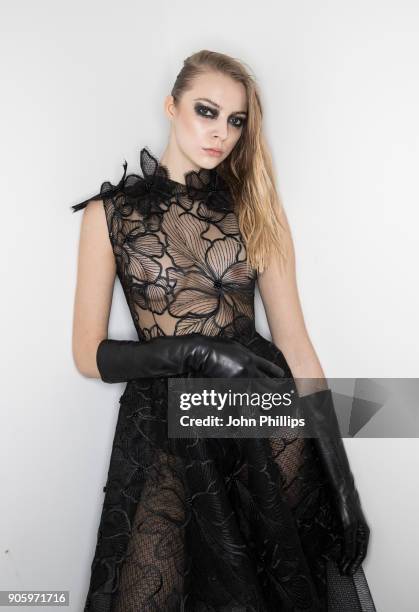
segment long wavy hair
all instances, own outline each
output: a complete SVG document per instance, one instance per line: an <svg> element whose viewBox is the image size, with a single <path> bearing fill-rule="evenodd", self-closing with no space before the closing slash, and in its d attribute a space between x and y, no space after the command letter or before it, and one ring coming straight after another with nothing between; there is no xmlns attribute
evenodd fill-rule
<svg viewBox="0 0 419 612"><path fill-rule="evenodd" d="M243 62L225 54L207 50L200 50L184 60L183 66L177 76L171 92L176 105L184 92L190 88L195 77L209 71L218 71L243 84L247 95L247 119L239 139L230 155L217 166L217 170L229 184L235 204L240 230L246 245L248 264L260 273L265 269L272 258L278 258L279 265L283 266L288 257L283 205L277 190L271 155L264 136L262 126L263 114L259 89L254 77Z"/></svg>

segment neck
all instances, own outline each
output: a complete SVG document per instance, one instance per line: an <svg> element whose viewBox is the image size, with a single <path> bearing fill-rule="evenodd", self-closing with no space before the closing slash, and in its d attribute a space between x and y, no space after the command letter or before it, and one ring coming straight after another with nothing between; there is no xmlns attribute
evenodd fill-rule
<svg viewBox="0 0 419 612"><path fill-rule="evenodd" d="M200 167L195 164L176 147L173 144L169 143L160 158L159 163L167 168L169 176L172 180L185 185L185 174L193 170L195 171L199 171Z"/></svg>

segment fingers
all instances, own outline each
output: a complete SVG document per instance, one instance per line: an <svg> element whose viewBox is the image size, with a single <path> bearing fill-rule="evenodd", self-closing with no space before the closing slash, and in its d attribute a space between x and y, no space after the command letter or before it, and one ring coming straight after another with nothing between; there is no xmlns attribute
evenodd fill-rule
<svg viewBox="0 0 419 612"><path fill-rule="evenodd" d="M344 531L343 553L339 568L342 575L347 574L347 571L350 564L354 559L356 555L357 551L356 544L357 524L350 524Z"/></svg>
<svg viewBox="0 0 419 612"><path fill-rule="evenodd" d="M256 363L257 367L269 377L276 378L284 378L285 374L284 370L279 366L272 362L264 358L257 356Z"/></svg>
<svg viewBox="0 0 419 612"><path fill-rule="evenodd" d="M258 355L258 354L253 352L250 348L244 346L237 340L232 340L232 342L239 346L241 351L246 351L249 362L253 364L253 370L257 373L257 377L285 378L285 372L282 367L278 366L273 362L268 359Z"/></svg>
<svg viewBox="0 0 419 612"><path fill-rule="evenodd" d="M357 553L354 559L348 566L347 571L349 575L353 575L357 571L364 560L366 556L368 548L369 536L369 529L366 525L360 524L358 529L357 536Z"/></svg>
<svg viewBox="0 0 419 612"><path fill-rule="evenodd" d="M356 526L354 530L346 530L344 537L344 553L339 568L342 575L353 575L359 568L366 556L368 547L369 537L369 529L367 525L361 523Z"/></svg>
<svg viewBox="0 0 419 612"><path fill-rule="evenodd" d="M359 552L356 556L354 560L347 566L345 574L349 575L353 575L358 570L364 559L366 555L366 550L365 553L363 553Z"/></svg>

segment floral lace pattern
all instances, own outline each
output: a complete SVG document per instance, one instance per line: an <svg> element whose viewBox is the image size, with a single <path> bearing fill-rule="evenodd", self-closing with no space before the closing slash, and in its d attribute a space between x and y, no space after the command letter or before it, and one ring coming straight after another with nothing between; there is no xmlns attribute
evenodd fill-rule
<svg viewBox="0 0 419 612"><path fill-rule="evenodd" d="M132 175L126 176L126 161L122 178L116 187L108 182L103 183L99 194L72 208L78 210L94 199L103 199L110 238L116 260L118 275L124 290L140 340L157 336L198 332L210 335L234 335L234 323L238 317L245 317L251 326L254 319L253 301L256 271L249 268L246 258L246 251L240 232L229 191L225 183L215 170L202 169L185 173L185 185L171 179L167 169L156 160L145 147L141 151L141 165L144 176Z"/></svg>
<svg viewBox="0 0 419 612"><path fill-rule="evenodd" d="M302 438L235 439L176 439L167 437L167 378L150 378L130 381L120 399L120 407L111 456L85 612L318 612L369 612L375 610L357 597L357 587L369 591L361 567L356 582L350 577L341 577L332 570L343 541L330 490L311 439ZM215 170L202 169L185 173L185 184L172 180L167 169L144 147L140 154L142 176L125 173L116 187L105 181L98 195L72 208L79 211L94 199L102 199L118 273L140 341L163 335L199 333L233 337L258 354L281 366L289 378L292 373L280 349L256 332L254 310L256 271L247 266L246 251L228 187Z"/></svg>

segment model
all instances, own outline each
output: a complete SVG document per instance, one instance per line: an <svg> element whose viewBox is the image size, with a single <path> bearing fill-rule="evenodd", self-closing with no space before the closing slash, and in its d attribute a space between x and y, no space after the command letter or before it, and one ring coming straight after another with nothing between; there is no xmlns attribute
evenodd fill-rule
<svg viewBox="0 0 419 612"><path fill-rule="evenodd" d="M163 107L170 122L169 141L160 159L145 145L140 152L141 174L124 174L117 185L104 181L98 194L71 208L83 211L73 333L73 358L80 373L109 383L126 382L119 410L85 609L91 612L284 612L299 611L368 612L375 608L362 567L370 535L336 421L321 416L334 411L331 391L325 386L298 391L316 426L316 438L169 438L167 430L167 378L193 376L216 378L243 377L298 378L324 381L324 374L306 330L297 291L294 251L290 229L276 189L270 154L263 135L261 101L256 82L241 62L224 54L203 50L187 58ZM116 274L121 282L138 336L138 341L109 339L107 329ZM257 281L273 340L264 339L255 329L254 292Z"/></svg>

